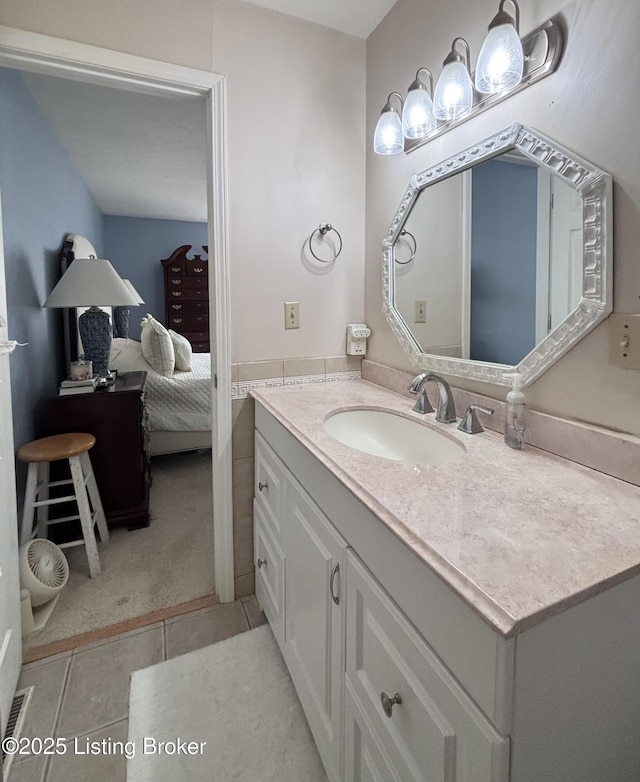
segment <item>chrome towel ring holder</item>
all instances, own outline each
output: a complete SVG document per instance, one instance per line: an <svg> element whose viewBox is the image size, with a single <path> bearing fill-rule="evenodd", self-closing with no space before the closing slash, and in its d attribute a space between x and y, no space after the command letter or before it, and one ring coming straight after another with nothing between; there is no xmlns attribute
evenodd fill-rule
<svg viewBox="0 0 640 782"><path fill-rule="evenodd" d="M409 232L405 230L402 230L399 235L401 237L405 236L410 237L413 242L413 248L410 256L406 261L401 261L394 255L394 259L397 264L402 265L406 265L410 263L414 260L417 250L417 243L414 235ZM407 243L411 250L411 245L407 239Z"/></svg>
<svg viewBox="0 0 640 782"><path fill-rule="evenodd" d="M315 259L323 263L331 263L335 261L341 253L343 244L341 234L329 223L321 223L318 228L313 231L308 240L309 250ZM338 248L333 257L329 259L320 258L314 251L312 245L312 241L315 235L318 234L324 236L331 231L335 232L338 238L339 244Z"/></svg>

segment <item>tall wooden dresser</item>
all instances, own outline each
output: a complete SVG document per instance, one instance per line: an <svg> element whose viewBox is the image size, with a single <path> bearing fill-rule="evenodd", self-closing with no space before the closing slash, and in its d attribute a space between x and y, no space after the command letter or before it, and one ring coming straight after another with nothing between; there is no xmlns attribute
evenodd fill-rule
<svg viewBox="0 0 640 782"><path fill-rule="evenodd" d="M186 255L192 250L192 245L185 245L177 248L169 258L161 261L164 274L165 312L165 322L167 326L188 339L194 352L210 352L209 323L208 261L197 254L190 260ZM204 251L208 254L208 246L203 246Z"/></svg>

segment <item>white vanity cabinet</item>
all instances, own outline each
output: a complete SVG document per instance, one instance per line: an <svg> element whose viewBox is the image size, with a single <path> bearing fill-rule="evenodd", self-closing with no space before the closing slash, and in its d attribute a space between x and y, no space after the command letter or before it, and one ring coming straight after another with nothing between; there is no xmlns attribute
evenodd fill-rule
<svg viewBox="0 0 640 782"><path fill-rule="evenodd" d="M255 514L256 592L282 651L331 782L368 779L443 782L508 782L509 744L450 673L410 621L351 548L338 527L352 517L346 506L331 520L277 453L276 449L299 469L300 462L272 441L273 449L259 431L256 432ZM488 664L476 656L485 651L483 638L467 646L467 666L475 678ZM408 577L409 589L416 587L410 572L384 543L379 552ZM391 718L385 716L380 694L387 689L390 703L397 691L402 702L390 706ZM444 645L464 640L464 631L448 639L446 627L438 633ZM489 645L491 673L494 678L501 669L495 658L495 645ZM435 592L431 597L434 615L448 609ZM256 412L267 438L273 421ZM375 540L374 517L368 517L369 535ZM322 484L304 483L325 497Z"/></svg>

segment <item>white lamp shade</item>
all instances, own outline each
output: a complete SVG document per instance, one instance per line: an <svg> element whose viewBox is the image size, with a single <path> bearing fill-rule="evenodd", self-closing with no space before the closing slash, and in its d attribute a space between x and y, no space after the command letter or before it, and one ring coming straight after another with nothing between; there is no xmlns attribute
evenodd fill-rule
<svg viewBox="0 0 640 782"><path fill-rule="evenodd" d="M131 292L107 259L76 259L72 262L47 299L44 305L46 307L62 308L104 306L137 306L140 298L139 294Z"/></svg>
<svg viewBox="0 0 640 782"><path fill-rule="evenodd" d="M411 89L408 94L404 104L402 118L402 130L405 137L411 139L422 138L428 135L436 126L436 121L433 112L433 104L430 96L426 89Z"/></svg>
<svg viewBox="0 0 640 782"><path fill-rule="evenodd" d="M140 305L144 304L144 301L131 282L127 279L122 278L122 281L127 287L131 293L133 295L138 299L137 304Z"/></svg>
<svg viewBox="0 0 640 782"><path fill-rule="evenodd" d="M495 94L516 86L522 80L524 61L522 43L513 24L506 23L491 28L484 41L479 54L475 76L475 84L478 91L484 94Z"/></svg>
<svg viewBox="0 0 640 782"><path fill-rule="evenodd" d="M435 118L442 120L451 120L466 115L471 110L473 98L473 85L466 65L460 61L453 61L445 65L439 78L436 87L433 101Z"/></svg>
<svg viewBox="0 0 640 782"><path fill-rule="evenodd" d="M403 151L403 139L401 119L397 111L393 110L385 111L381 114L376 127L374 137L374 150L377 154L386 155L391 155L398 154Z"/></svg>

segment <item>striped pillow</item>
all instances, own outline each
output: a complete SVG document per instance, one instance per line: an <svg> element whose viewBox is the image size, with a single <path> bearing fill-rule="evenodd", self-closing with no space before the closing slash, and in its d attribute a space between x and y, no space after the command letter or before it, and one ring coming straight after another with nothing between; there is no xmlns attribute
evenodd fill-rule
<svg viewBox="0 0 640 782"><path fill-rule="evenodd" d="M141 321L141 336L142 354L146 360L156 372L165 377L173 374L175 363L175 354L172 339L167 329L148 313Z"/></svg>

